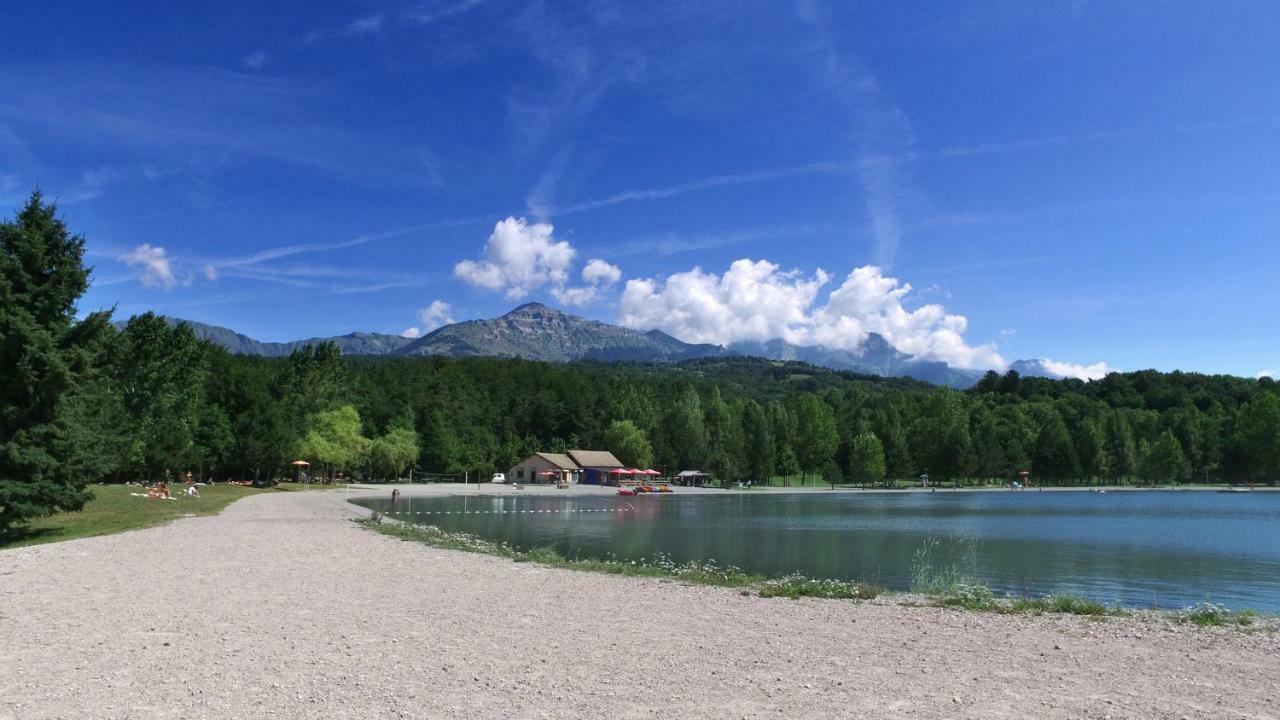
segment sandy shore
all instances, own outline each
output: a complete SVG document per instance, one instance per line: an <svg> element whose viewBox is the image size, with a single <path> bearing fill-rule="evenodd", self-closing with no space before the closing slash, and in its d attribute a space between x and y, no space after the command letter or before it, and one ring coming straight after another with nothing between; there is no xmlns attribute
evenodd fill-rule
<svg viewBox="0 0 1280 720"><path fill-rule="evenodd" d="M1274 666L1280 644L1275 634L1176 626L1164 620L1001 616L874 602L762 599L727 590L557 570L403 543L348 523L359 511L343 502L343 491L262 494L236 502L218 517L185 519L161 528L0 552L0 718L237 718L270 716L316 718L1280 718L1280 685Z"/></svg>

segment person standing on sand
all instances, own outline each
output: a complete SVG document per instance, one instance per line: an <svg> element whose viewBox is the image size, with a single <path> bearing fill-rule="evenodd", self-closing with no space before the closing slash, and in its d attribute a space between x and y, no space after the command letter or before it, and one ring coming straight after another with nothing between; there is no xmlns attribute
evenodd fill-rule
<svg viewBox="0 0 1280 720"><path fill-rule="evenodd" d="M400 491L398 488L394 488L392 494L392 499L393 503L397 501L400 495Z"/></svg>

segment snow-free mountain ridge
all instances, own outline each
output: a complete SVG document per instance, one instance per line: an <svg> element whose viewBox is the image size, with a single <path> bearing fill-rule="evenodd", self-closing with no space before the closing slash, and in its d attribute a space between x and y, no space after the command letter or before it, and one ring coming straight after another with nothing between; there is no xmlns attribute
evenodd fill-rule
<svg viewBox="0 0 1280 720"><path fill-rule="evenodd" d="M642 331L575 316L539 303L526 303L499 317L447 324L416 340L395 335L357 332L345 335L286 342L261 342L225 328L176 318L164 318L171 324L186 322L198 336L239 355L284 356L306 345L327 341L337 344L346 355L463 356L509 357L552 362L583 360L652 362L674 362L707 357L746 356L799 361L826 368L892 377L907 377L953 387L970 387L981 374L951 367L943 362L918 360L897 350L884 337L872 332L857 352L818 346L798 346L778 339L760 342L737 342L726 346L686 343L659 330ZM1056 377L1038 360L1019 361L1010 366L1025 376Z"/></svg>

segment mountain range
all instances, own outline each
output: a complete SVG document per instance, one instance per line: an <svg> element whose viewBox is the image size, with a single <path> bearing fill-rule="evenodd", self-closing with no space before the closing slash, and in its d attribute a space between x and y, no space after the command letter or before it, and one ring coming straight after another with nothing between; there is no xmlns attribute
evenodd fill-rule
<svg viewBox="0 0 1280 720"><path fill-rule="evenodd" d="M659 330L641 331L578 317L538 303L526 303L497 318L466 321L445 325L415 340L397 335L357 332L339 336L311 338L289 342L262 342L222 327L176 318L164 318L172 325L187 323L199 337L240 355L285 356L306 345L329 341L349 355L377 355L469 357L474 356L513 357L550 362L565 362L577 360L656 362L674 362L707 357L746 356L799 361L826 368L891 377L907 377L942 385L969 387L981 376L975 371L953 368L942 362L918 360L899 351L881 335L872 332L857 352L819 346L796 345L778 339L760 342L737 342L724 346L686 343ZM1039 360L1021 360L1011 366L1025 376L1056 377Z"/></svg>

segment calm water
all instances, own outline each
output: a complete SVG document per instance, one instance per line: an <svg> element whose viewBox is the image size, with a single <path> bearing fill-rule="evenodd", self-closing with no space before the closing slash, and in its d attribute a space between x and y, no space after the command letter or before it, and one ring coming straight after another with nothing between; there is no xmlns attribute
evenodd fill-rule
<svg viewBox="0 0 1280 720"><path fill-rule="evenodd" d="M970 573L1000 592L1037 595L1061 590L1130 606L1182 607L1207 598L1233 607L1280 611L1280 493L1225 494L1200 492L1033 493L679 495L624 497L537 497L401 499L394 508L388 500L365 500L361 504L394 517L471 533L524 548L551 546L563 553L636 559L662 553L680 561L712 559L769 575L800 572L811 576L873 581L894 589L909 589L913 552L931 537L943 543L935 557L963 560L964 548L971 548Z"/></svg>

